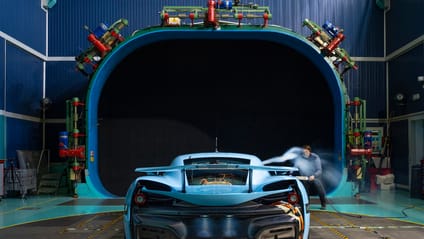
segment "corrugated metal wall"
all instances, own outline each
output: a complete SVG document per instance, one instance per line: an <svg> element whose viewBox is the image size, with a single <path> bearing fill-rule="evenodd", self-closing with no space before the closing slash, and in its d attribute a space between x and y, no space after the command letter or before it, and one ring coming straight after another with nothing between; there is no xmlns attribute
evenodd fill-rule
<svg viewBox="0 0 424 239"><path fill-rule="evenodd" d="M2 84L0 84L0 109L4 109L4 103L5 85L4 83L5 79L6 69L5 70L6 65L5 61L6 61L5 57L6 47L6 41L2 39L0 39L0 77Z"/></svg>
<svg viewBox="0 0 424 239"><path fill-rule="evenodd" d="M273 0L257 0L256 3L269 6L273 14L270 24L280 25L306 36L310 34L310 30L302 26L303 19L308 18L320 24L328 20L344 29L346 38L341 44L353 57L383 57L384 53L383 36L383 10L379 9L373 1L365 0L324 0L320 1L312 0L293 0L289 1ZM104 0L100 6L97 2L78 0L72 1L59 1L56 6L49 10L49 37L49 51L52 56L75 56L88 47L89 43L86 39L87 31L83 29L84 24L93 29L103 22L110 24L120 18L125 18L129 20L129 26L123 29L122 34L127 37L136 30L146 27L160 24L160 18L159 13L164 5L182 5L181 1L155 0L133 1L120 1L119 5L115 0ZM348 83L348 90L353 97L359 97L368 99L370 117L375 118L379 116L378 112L385 111L385 92L384 87L385 79L384 62L357 62L361 70L357 72L351 72L344 77ZM56 77L54 85L63 85L72 84L76 81L83 82L83 77L76 72ZM184 1L184 5L206 6L207 0L193 0L191 1ZM47 94L54 99L59 99L62 95L60 91L47 90ZM368 90L359 92L356 87L361 87ZM63 112L53 113L57 118ZM54 100L61 103L61 100Z"/></svg>
<svg viewBox="0 0 424 239"><path fill-rule="evenodd" d="M37 51L45 54L46 46L46 16L45 12L41 7L41 0L35 0L31 1L25 0L20 0L8 1L4 0L0 2L0 31L5 33L25 44Z"/></svg>
<svg viewBox="0 0 424 239"><path fill-rule="evenodd" d="M424 46L420 45L401 56L389 62L390 81L389 96L389 100L391 104L390 110L394 116L398 116L423 111L424 107L423 99L417 100L413 100L412 98L414 94L419 94L424 98L422 83L418 82L417 77L424 75ZM396 93L403 93L406 98L405 104L398 104L395 99Z"/></svg>
<svg viewBox="0 0 424 239"><path fill-rule="evenodd" d="M345 49L353 56L370 56L375 57L383 55L383 11L376 6L373 1L365 0L275 0L257 0L253 2L270 7L273 17L269 23L286 27L303 35L309 35L310 31L306 27L302 27L303 19L308 18L320 24L328 20L345 30L346 38L342 44ZM82 27L86 25L93 29L101 22L110 23L120 18L125 18L129 20L129 26L123 30L123 35L128 35L138 29L160 24L160 17L159 13L164 5L182 5L207 6L207 0L180 1L160 0L125 1L105 0L101 2L79 0L69 1L58 1L56 6L49 10L49 23L50 39L49 50L51 55L66 56L73 56L79 53L79 48L85 49L88 45L85 37L88 33Z"/></svg>
<svg viewBox="0 0 424 239"><path fill-rule="evenodd" d="M38 117L40 116L40 100L42 99L43 73L42 60L36 58L13 45L7 43L7 57L5 87L6 85L5 94L5 98L6 102L5 109L10 112L31 116Z"/></svg>
<svg viewBox="0 0 424 239"><path fill-rule="evenodd" d="M424 1L420 0L404 0L400 1L392 0L390 2L390 8L387 13L387 36L388 40L387 45L387 50L388 54L400 48L406 44L423 35L424 33L424 27L422 24L424 21Z"/></svg>
<svg viewBox="0 0 424 239"><path fill-rule="evenodd" d="M1 71L0 80L1 90L0 109L2 113L2 118L0 130L1 143L0 158L16 158L16 149L22 149L38 150L42 147L40 137L41 133L40 126L40 101L42 97L43 83L43 60L39 58L46 54L46 13L41 7L41 1L35 1L17 0L15 1L0 1L0 15L1 57L0 55Z"/></svg>
<svg viewBox="0 0 424 239"><path fill-rule="evenodd" d="M422 86L417 80L417 76L424 76L424 26L421 24L424 20L424 1L418 0L406 0L404 1L391 1L391 7L387 13L387 36L389 40L387 42L387 52L388 56L393 55L389 62L389 73L390 77L389 86L389 94L390 112L395 116L399 116L424 111L424 104L423 102L424 94ZM404 93L407 98L407 104L401 106L397 104L394 98L397 93ZM421 94L421 100L413 101L412 96L417 93Z"/></svg>
<svg viewBox="0 0 424 239"><path fill-rule="evenodd" d="M366 104L367 118L372 119L385 118L386 112L386 98L386 89L385 66L384 62L358 62L359 67L358 71L351 71L347 72L344 81L349 93L350 98L353 100L354 97L358 97L362 99L366 100Z"/></svg>
<svg viewBox="0 0 424 239"><path fill-rule="evenodd" d="M418 161L422 159L410 159L423 151L422 146L414 147L417 152L410 152L411 144L415 144L412 139L408 134L411 119L415 120L424 119L424 89L422 83L417 81L417 76L424 76L424 29L423 25L424 15L424 1L420 0L412 0L396 1L392 0L390 7L387 13L387 53L390 58L388 63L389 81L389 90L388 99L390 116L392 116L391 133L392 137L391 140L391 158L392 166L396 175L395 182L405 185L409 185L409 170L411 166L408 162ZM396 102L395 97L396 93L403 93L406 98L405 104L400 104ZM415 100L412 98L414 94L419 94L421 99Z"/></svg>

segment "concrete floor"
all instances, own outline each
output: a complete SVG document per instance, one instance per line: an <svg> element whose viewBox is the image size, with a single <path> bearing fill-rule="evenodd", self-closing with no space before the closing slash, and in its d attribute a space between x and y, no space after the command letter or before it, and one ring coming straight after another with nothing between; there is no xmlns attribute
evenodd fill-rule
<svg viewBox="0 0 424 239"><path fill-rule="evenodd" d="M338 213L329 211L317 211L313 210L312 214L310 239L348 238L353 239L371 239L414 238L423 238L424 232L424 225L385 218L379 218L349 214ZM120 239L124 238L122 219L122 212L109 212L53 219L18 225L0 230L0 238L31 238L35 239L48 238L62 238L60 239L87 238Z"/></svg>
<svg viewBox="0 0 424 239"><path fill-rule="evenodd" d="M3 198L0 204L0 238L59 238L64 239L79 238L101 238L105 239L124 238L122 221L123 199L108 199L57 197L36 195L38 196L29 196L25 199L19 198ZM365 239L424 238L424 199L410 198L408 191L398 190L361 193L360 198L350 197L329 197L329 202L326 211L319 210L319 200L313 197L311 201L311 228L310 239L348 238L353 239Z"/></svg>

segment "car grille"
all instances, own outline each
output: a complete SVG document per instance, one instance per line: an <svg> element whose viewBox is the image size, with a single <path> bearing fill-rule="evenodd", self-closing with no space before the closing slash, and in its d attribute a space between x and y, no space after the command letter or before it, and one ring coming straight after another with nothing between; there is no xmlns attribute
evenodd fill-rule
<svg viewBox="0 0 424 239"><path fill-rule="evenodd" d="M267 216L241 216L237 217L232 215L212 216L198 214L190 216L186 215L162 216L154 215L147 215L143 216L139 215L134 217L133 234L135 239L143 239L158 238L165 239L188 238L227 238L240 239L244 238L267 239L297 239L299 235L298 221L296 219L284 214Z"/></svg>
<svg viewBox="0 0 424 239"><path fill-rule="evenodd" d="M294 225L284 225L278 227L268 228L261 231L254 239L296 239L296 233ZM137 226L135 232L135 239L155 239L159 238L164 239L179 239L172 232L166 229L157 227L151 227ZM241 237L236 237L239 239Z"/></svg>

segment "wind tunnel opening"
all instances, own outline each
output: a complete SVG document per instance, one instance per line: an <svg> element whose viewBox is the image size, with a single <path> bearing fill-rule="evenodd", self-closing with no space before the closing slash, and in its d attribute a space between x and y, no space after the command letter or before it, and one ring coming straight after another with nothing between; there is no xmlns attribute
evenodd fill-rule
<svg viewBox="0 0 424 239"><path fill-rule="evenodd" d="M207 39L181 40L172 39L155 42L139 48L129 54L114 68L103 87L98 106L98 171L100 179L106 189L114 195L122 196L126 194L127 187L138 175L133 171L137 167L168 165L173 157L182 153L209 151L229 151L255 154L264 160L282 154L291 147L311 144L314 151L319 153L323 161L323 171L331 172L335 141L334 116L334 103L327 81L317 67L303 55L289 47L269 41L255 40ZM327 191L331 191L337 184L325 182Z"/></svg>

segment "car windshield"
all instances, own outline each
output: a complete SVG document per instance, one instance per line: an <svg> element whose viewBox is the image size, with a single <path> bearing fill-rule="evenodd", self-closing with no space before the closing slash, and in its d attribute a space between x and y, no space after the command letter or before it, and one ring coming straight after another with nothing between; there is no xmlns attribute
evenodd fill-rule
<svg viewBox="0 0 424 239"><path fill-rule="evenodd" d="M192 169L186 170L187 179L189 185L245 185L247 180L248 170L235 167L232 165L243 164L248 164L251 162L247 159L235 158L217 158L213 157L211 158L191 158L184 161L184 165L196 165L200 166Z"/></svg>

